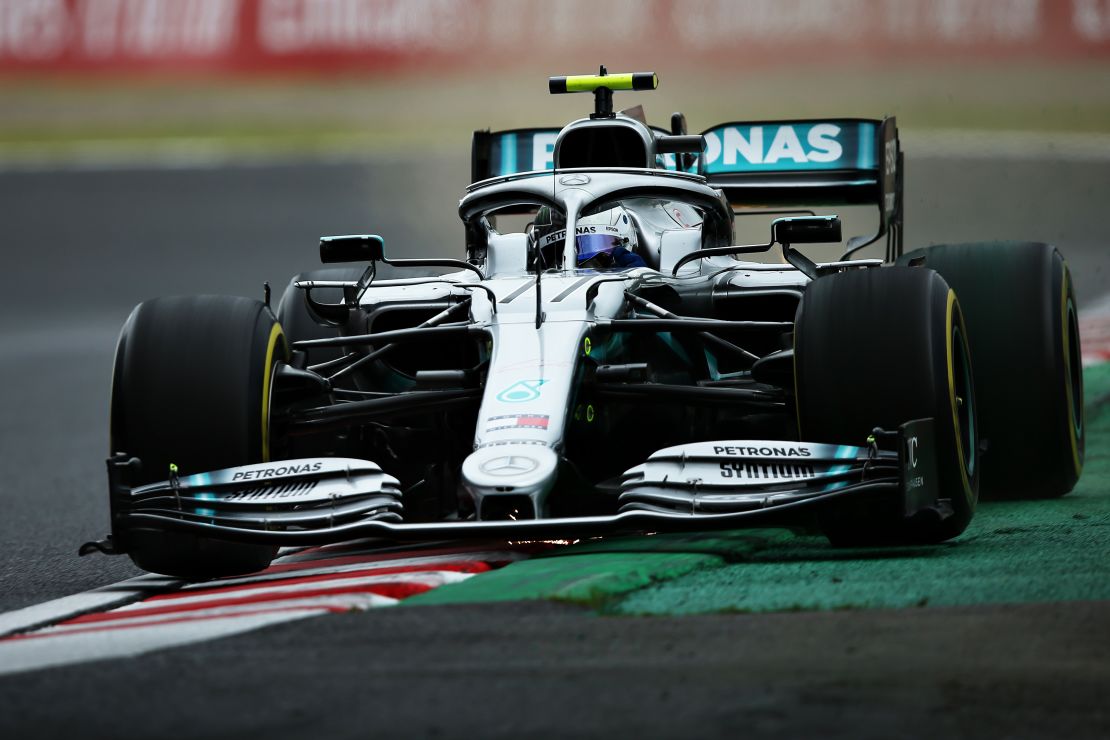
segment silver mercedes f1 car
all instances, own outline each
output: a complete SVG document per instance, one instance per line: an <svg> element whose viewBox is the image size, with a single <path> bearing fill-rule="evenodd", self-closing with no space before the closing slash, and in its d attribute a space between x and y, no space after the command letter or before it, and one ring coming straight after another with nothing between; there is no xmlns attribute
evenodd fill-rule
<svg viewBox="0 0 1110 740"><path fill-rule="evenodd" d="M139 304L121 330L114 367L108 471L112 535L81 550L127 554L145 570L191 579L264 569L280 547L373 538L391 541L473 538L527 540L780 525L823 532L835 546L942 542L965 531L980 495L1060 496L1075 486L1084 452L1082 380L1074 293L1066 264L1054 247L1034 242L936 245L903 254L902 155L894 118L729 122L691 136L680 113L664 129L647 125L639 108L616 113L613 92L656 88L654 73L602 74L550 78L551 93L593 93L594 113L562 127L474 133L471 184L458 205L466 240L462 258L391 259L380 236L326 236L319 244L323 268L295 277L273 312L269 301L225 296L163 297ZM835 262L807 256L807 244L841 244L841 220L813 209L863 205L878 215L876 230L843 243ZM753 213L772 220L767 243L736 245L735 224ZM855 258L868 245L882 257Z"/></svg>

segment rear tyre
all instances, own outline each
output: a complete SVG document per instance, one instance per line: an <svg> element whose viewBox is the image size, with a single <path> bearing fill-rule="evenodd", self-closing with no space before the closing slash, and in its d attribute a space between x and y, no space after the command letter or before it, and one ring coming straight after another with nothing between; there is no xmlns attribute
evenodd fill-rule
<svg viewBox="0 0 1110 740"><path fill-rule="evenodd" d="M898 262L935 269L958 294L966 315L968 337L975 360L975 382L986 449L982 464L984 498L1058 498L1073 489L1082 470L1085 448L1082 365L1075 295L1068 268L1061 254L1049 244L1014 242L991 242L932 246L903 255Z"/></svg>
<svg viewBox="0 0 1110 740"><path fill-rule="evenodd" d="M271 381L275 363L287 359L287 346L281 328L266 305L251 299L226 296L159 297L135 307L124 327L116 351L111 400L111 450L140 458L142 469L134 485L166 480L171 462L184 475L269 460L269 413ZM254 572L266 568L276 553L275 547L239 544L201 536L141 529L127 531L125 545L134 563L144 570L192 580Z"/></svg>
<svg viewBox="0 0 1110 740"><path fill-rule="evenodd" d="M796 393L801 440L862 446L874 426L892 430L911 419L934 418L937 469L940 494L950 502L952 516L905 520L901 502L889 498L838 502L821 511L820 526L833 544L847 546L941 542L960 534L970 522L977 500L979 475L975 401L969 353L963 319L956 295L934 271L892 267L844 272L816 280L807 288L796 318L795 349Z"/></svg>

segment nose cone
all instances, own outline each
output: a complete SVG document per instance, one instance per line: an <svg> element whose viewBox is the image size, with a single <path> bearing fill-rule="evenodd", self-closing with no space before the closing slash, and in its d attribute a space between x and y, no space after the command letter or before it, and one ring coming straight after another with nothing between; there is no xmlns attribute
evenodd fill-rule
<svg viewBox="0 0 1110 740"><path fill-rule="evenodd" d="M474 452L464 462L462 468L463 486L473 499L479 519L492 518L491 512L515 510L523 512L517 503L530 502L531 518L538 518L543 512L547 495L554 486L558 470L558 456L547 446L523 444L505 444L485 447Z"/></svg>

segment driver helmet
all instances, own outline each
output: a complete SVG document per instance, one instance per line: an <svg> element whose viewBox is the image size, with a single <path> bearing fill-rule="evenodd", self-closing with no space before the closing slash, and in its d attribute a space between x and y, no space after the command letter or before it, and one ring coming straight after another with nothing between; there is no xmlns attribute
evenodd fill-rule
<svg viewBox="0 0 1110 740"><path fill-rule="evenodd" d="M634 253L639 244L635 227L626 210L620 205L609 210L590 216L579 218L576 228L576 252L579 267L611 267L620 262L621 253Z"/></svg>
<svg viewBox="0 0 1110 740"><path fill-rule="evenodd" d="M623 265L638 246L638 239L635 227L626 210L621 205L599 213L579 218L576 225L575 241L578 266L586 268L604 268ZM540 238L540 248L548 264L554 264L566 238L565 225Z"/></svg>

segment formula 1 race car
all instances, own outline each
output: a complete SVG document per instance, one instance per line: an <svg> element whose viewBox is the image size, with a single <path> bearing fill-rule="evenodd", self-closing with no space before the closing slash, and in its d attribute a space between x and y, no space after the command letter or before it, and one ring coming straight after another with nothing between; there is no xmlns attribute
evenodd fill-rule
<svg viewBox="0 0 1110 740"><path fill-rule="evenodd" d="M326 236L319 244L323 263L357 263L310 272L292 281L274 314L268 300L218 296L160 297L137 306L122 329L114 363L109 471L112 535L81 550L125 553L146 570L194 579L258 571L285 545L315 545L366 537L393 541L474 538L525 540L786 525L823 532L836 546L936 543L963 532L980 496L1062 496L1078 481L1084 452L1082 384L1075 300L1066 263L1053 247L1036 243L950 244L902 253L902 155L894 118L728 123L691 136L680 113L666 130L646 125L639 109L614 112L613 91L655 89L655 74L605 74L550 79L551 93L593 92L595 112L562 128L474 133L473 182L458 205L466 240L465 259L390 259L380 236ZM796 247L842 241L841 219L811 209L830 205L874 208L879 220L874 234L849 239L839 260L818 262ZM767 244L736 245L735 222L752 213L775 217ZM867 246L883 250L881 259L852 258Z"/></svg>

